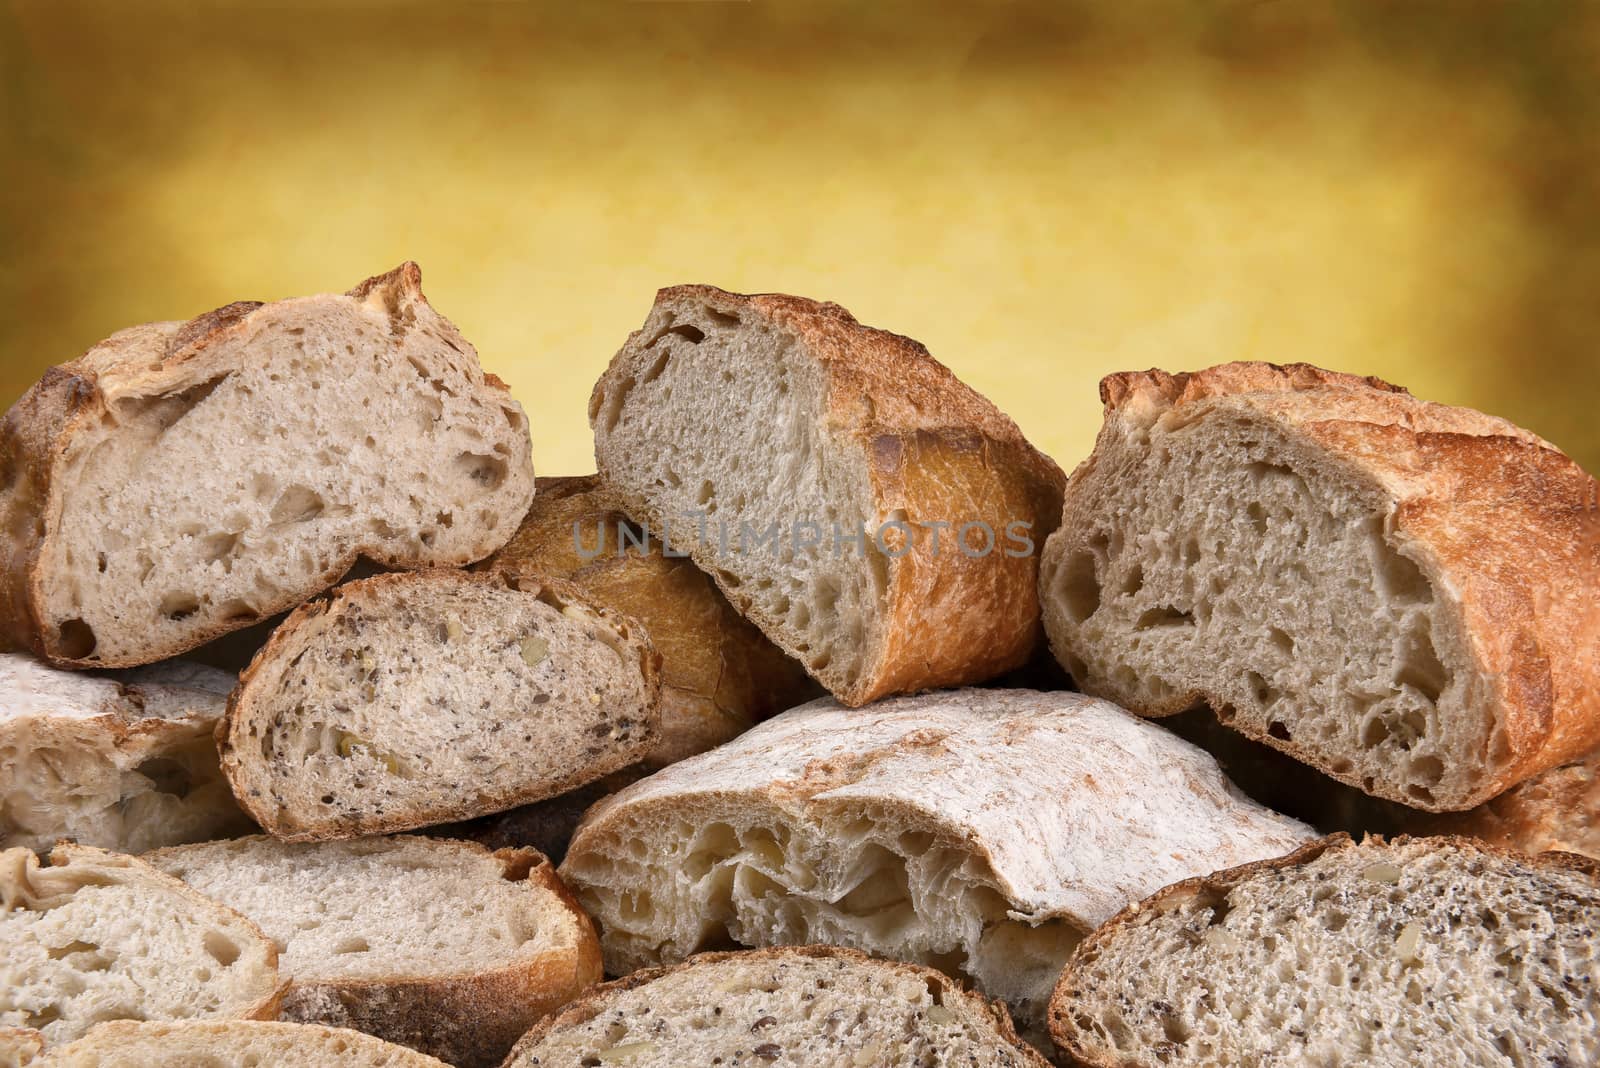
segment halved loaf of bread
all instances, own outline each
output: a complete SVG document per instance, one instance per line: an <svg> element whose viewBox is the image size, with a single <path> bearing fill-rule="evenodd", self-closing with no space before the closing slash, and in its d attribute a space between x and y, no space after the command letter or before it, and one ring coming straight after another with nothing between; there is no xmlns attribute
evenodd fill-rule
<svg viewBox="0 0 1600 1068"><path fill-rule="evenodd" d="M511 572L475 573L440 569L379 576L342 585L331 596L302 606L278 629L241 678L219 733L222 767L243 807L271 834L287 840L329 839L403 830L481 815L559 794L638 760L656 741L659 719L659 659L639 625L593 603L572 585Z"/></svg>
<svg viewBox="0 0 1600 1068"><path fill-rule="evenodd" d="M185 323L156 323L121 331L72 362L53 369L9 411L0 430L0 629L16 643L59 665L118 667L154 662L291 607L335 582L361 556L398 568L467 564L499 548L524 514L534 487L526 418L501 382L481 372L475 351L423 297L417 265L408 263L349 292L261 304L235 303Z"/></svg>
<svg viewBox="0 0 1600 1068"><path fill-rule="evenodd" d="M94 1024L116 1019L276 1018L281 990L275 946L253 923L136 858L85 846L58 845L46 866L31 849L10 849L0 856L0 1027L38 1030L47 1048L79 1038Z"/></svg>
<svg viewBox="0 0 1600 1068"><path fill-rule="evenodd" d="M931 964L1007 1002L1023 1024L1038 1024L1062 963L1078 939L1127 904L1181 878L1286 852L1315 837L1309 828L1249 802L1228 783L1205 752L1105 702L1071 693L968 689L898 698L853 711L825 699L782 714L715 750L665 769L594 806L574 837L561 871L601 930L608 973L621 974L719 946L836 943L895 959Z"/></svg>
<svg viewBox="0 0 1600 1068"><path fill-rule="evenodd" d="M1173 376L1157 371L1112 375L1101 384L1107 417L1093 453L1069 481L1061 527L1045 547L1040 590L1052 647L1082 687L1146 715L1162 717L1204 702L1233 727L1369 793L1427 810L1462 810L1600 744L1600 517L1596 482L1553 446L1501 419L1421 401L1385 383L1316 369L1251 363Z"/></svg>
<svg viewBox="0 0 1600 1068"><path fill-rule="evenodd" d="M213 734L235 680L231 675L196 664L170 662L143 668L95 674L54 669L24 654L0 653L0 846L47 850L59 839L128 852L248 832L254 825L239 809L219 769Z"/></svg>
<svg viewBox="0 0 1600 1068"><path fill-rule="evenodd" d="M1039 641L1035 547L1058 521L1062 475L1054 463L1031 447L1013 422L908 338L863 326L838 306L782 295L742 296L704 285L662 289L643 327L629 338L595 388L589 407L599 470L629 513L709 572L733 604L845 704L860 705L889 693L982 681L1022 664Z"/></svg>
<svg viewBox="0 0 1600 1068"><path fill-rule="evenodd" d="M863 1068L921 1068L939 1066L974 1068L1047 1068L1046 1060L1019 1040L1004 1008L966 991L934 970L910 964L876 960L849 949L812 946L700 955L674 967L643 970L602 986L565 1011L540 1023L517 1045L504 1068L565 1068L583 1065L626 1065L630 1068L680 1068L691 1065L859 1066Z"/></svg>
<svg viewBox="0 0 1600 1068"><path fill-rule="evenodd" d="M497 1065L516 1041L538 1018L563 1006L601 978L600 949L593 928L541 853L529 849L494 852L472 843L409 836L298 844L255 837L157 850L145 860L247 916L278 944L281 971L290 981L280 1013L287 1020L354 1028L461 1065Z"/></svg>
<svg viewBox="0 0 1600 1068"><path fill-rule="evenodd" d="M99 1025L83 1038L52 1052L44 1061L36 1062L34 1068L449 1068L442 1061L359 1032L346 1029L285 1022L241 1021L195 1021L179 1023L145 1023L121 1021Z"/></svg>
<svg viewBox="0 0 1600 1068"><path fill-rule="evenodd" d="M1175 1068L1225 1064L1405 1068L1417 1065L1591 1065L1600 1061L1600 864L1568 854L1548 853L1535 858L1464 839L1430 838L1355 841L1338 834L1283 858L1181 882L1124 911L1092 934L1075 952L1050 1003L1050 1029L1062 1047L1091 1068Z"/></svg>
<svg viewBox="0 0 1600 1068"><path fill-rule="evenodd" d="M798 663L782 653L730 605L708 576L684 558L667 556L660 540L646 540L641 529L626 515L619 500L593 476L538 479L536 498L521 526L505 546L477 568L523 570L572 581L600 603L643 624L662 659L661 738L645 758L646 765L657 768L727 741L754 723L817 696L821 692Z"/></svg>

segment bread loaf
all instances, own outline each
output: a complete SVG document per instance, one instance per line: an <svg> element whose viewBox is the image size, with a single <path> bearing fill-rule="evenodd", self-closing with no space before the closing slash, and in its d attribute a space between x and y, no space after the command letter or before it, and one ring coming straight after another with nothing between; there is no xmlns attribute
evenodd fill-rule
<svg viewBox="0 0 1600 1068"><path fill-rule="evenodd" d="M449 1068L436 1059L352 1030L283 1022L239 1021L197 1021L178 1023L147 1023L120 1021L97 1026L85 1037L54 1052L34 1068Z"/></svg>

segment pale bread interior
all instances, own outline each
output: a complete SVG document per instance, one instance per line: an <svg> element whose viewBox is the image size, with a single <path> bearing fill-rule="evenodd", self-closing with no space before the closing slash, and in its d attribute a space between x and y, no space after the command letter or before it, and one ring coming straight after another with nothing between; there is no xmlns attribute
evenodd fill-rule
<svg viewBox="0 0 1600 1068"><path fill-rule="evenodd" d="M100 1025L80 1040L53 1052L38 1068L291 1068L447 1068L443 1061L353 1030L275 1021L202 1021L177 1023L118 1022Z"/></svg>

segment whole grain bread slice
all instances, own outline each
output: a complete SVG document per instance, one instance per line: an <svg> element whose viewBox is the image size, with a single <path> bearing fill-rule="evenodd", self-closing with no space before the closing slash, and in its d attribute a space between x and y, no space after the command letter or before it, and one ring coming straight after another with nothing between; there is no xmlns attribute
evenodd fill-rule
<svg viewBox="0 0 1600 1068"><path fill-rule="evenodd" d="M287 1022L241 1021L191 1021L172 1023L120 1021L98 1025L81 1039L58 1049L32 1068L313 1068L449 1068L443 1061L353 1030Z"/></svg>
<svg viewBox="0 0 1600 1068"><path fill-rule="evenodd" d="M438 569L385 575L348 583L291 614L241 677L218 735L222 767L243 807L273 836L292 841L339 838L404 830L479 816L560 794L636 761L654 744L659 726L659 659L639 625L597 605L572 585L507 571L477 573Z"/></svg>
<svg viewBox="0 0 1600 1068"><path fill-rule="evenodd" d="M185 323L158 323L126 329L44 376L5 416L0 434L0 631L14 643L57 665L119 667L155 662L292 607L338 580L362 555L388 567L460 566L490 554L513 532L534 492L527 421L502 383L481 371L475 351L423 297L417 265L409 263L340 295L232 304Z"/></svg>

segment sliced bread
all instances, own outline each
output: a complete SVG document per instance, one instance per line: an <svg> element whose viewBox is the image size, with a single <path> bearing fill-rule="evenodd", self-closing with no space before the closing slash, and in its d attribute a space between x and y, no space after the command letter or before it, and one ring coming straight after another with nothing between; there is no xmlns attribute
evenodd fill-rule
<svg viewBox="0 0 1600 1068"><path fill-rule="evenodd" d="M407 836L296 844L255 837L165 849L146 855L149 863L254 920L278 945L281 972L289 979L280 1014L287 1020L353 1028L461 1065L495 1065L538 1018L563 1006L601 978L600 950L591 921L578 908L542 854L529 849L492 852L473 843Z"/></svg>
<svg viewBox="0 0 1600 1068"><path fill-rule="evenodd" d="M449 1068L442 1061L352 1030L286 1022L238 1021L195 1021L179 1023L147 1023L120 1021L97 1026L87 1036L55 1051L33 1068L310 1068Z"/></svg>
<svg viewBox="0 0 1600 1068"><path fill-rule="evenodd" d="M77 360L51 370L6 414L0 434L0 629L11 641L58 665L118 667L154 662L298 604L340 578L360 556L398 568L467 564L499 548L525 512L534 487L527 419L501 382L481 372L475 350L426 302L416 265L409 263L341 294L263 303L235 303L190 321L149 324L118 332Z"/></svg>
<svg viewBox="0 0 1600 1068"><path fill-rule="evenodd" d="M700 955L674 967L643 970L600 987L567 1010L540 1023L515 1047L504 1068L574 1068L581 1065L626 1065L630 1068L678 1068L693 1065L879 1068L1047 1068L1047 1061L1019 1040L1004 1008L966 991L934 970L910 964L882 961L848 949L812 946Z"/></svg>
<svg viewBox="0 0 1600 1068"><path fill-rule="evenodd" d="M491 813L559 794L640 759L655 742L659 720L659 660L638 624L598 606L572 585L505 571L477 573L440 569L378 576L342 585L329 597L304 605L287 619L242 676L218 735L222 767L243 807L271 834L287 840L329 839L403 830Z"/></svg>
<svg viewBox="0 0 1600 1068"><path fill-rule="evenodd" d="M95 674L54 669L24 654L0 653L0 846L48 850L59 838L126 852L247 832L254 824L239 810L219 769L213 734L235 680L228 674L196 664L170 662L143 668Z"/></svg>
<svg viewBox="0 0 1600 1068"><path fill-rule="evenodd" d="M1082 688L1149 716L1165 716L1204 702L1230 726L1368 793L1427 810L1465 810L1600 743L1600 489L1571 459L1525 430L1478 412L1423 402L1386 383L1311 368L1247 363L1172 376L1158 371L1110 375L1100 386L1107 415L1093 454L1069 480L1061 527L1045 547L1040 590L1052 647Z"/></svg>
<svg viewBox="0 0 1600 1068"><path fill-rule="evenodd" d="M79 1038L94 1024L117 1019L164 1020L199 1018L275 1019L281 993L275 946L252 922L136 858L85 846L63 845L53 851L46 865L28 848L0 852L0 1027L36 1030L47 1048Z"/></svg>
<svg viewBox="0 0 1600 1068"><path fill-rule="evenodd" d="M784 655L730 605L709 577L685 558L668 556L661 541L647 538L597 476L538 479L535 500L519 529L505 546L478 568L524 570L573 581L599 603L635 619L645 627L663 660L660 739L645 758L645 765L656 768L723 743L758 721L817 696L821 692L797 662Z"/></svg>
<svg viewBox="0 0 1600 1068"><path fill-rule="evenodd" d="M731 602L841 701L856 706L890 693L982 681L1023 664L1039 640L1036 546L1059 520L1062 476L1056 465L1029 445L1013 422L908 338L863 326L837 305L781 295L743 296L705 285L662 289L642 329L632 334L596 386L589 404L599 470L627 511L711 574Z"/></svg>
<svg viewBox="0 0 1600 1068"><path fill-rule="evenodd" d="M667 768L595 805L573 838L561 873L600 926L608 973L677 961L708 947L820 943L850 946L884 957L933 965L1007 1002L1023 1025L1041 1024L1046 1000L1067 954L1080 937L1130 902L1184 877L1286 852L1315 837L1309 828L1254 804L1237 792L1203 751L1105 702L1071 693L968 689L897 698L852 711L826 699L782 714L718 749Z"/></svg>
<svg viewBox="0 0 1600 1068"><path fill-rule="evenodd" d="M1292 1065L1316 1068L1507 1065L1570 1066L1600 1064L1600 864L1568 854L1549 853L1536 858L1458 838L1353 840L1339 834L1281 858L1179 883L1124 911L1092 934L1075 952L1050 1003L1050 1030L1066 1052L1092 1068L1172 1068L1219 1065Z"/></svg>

